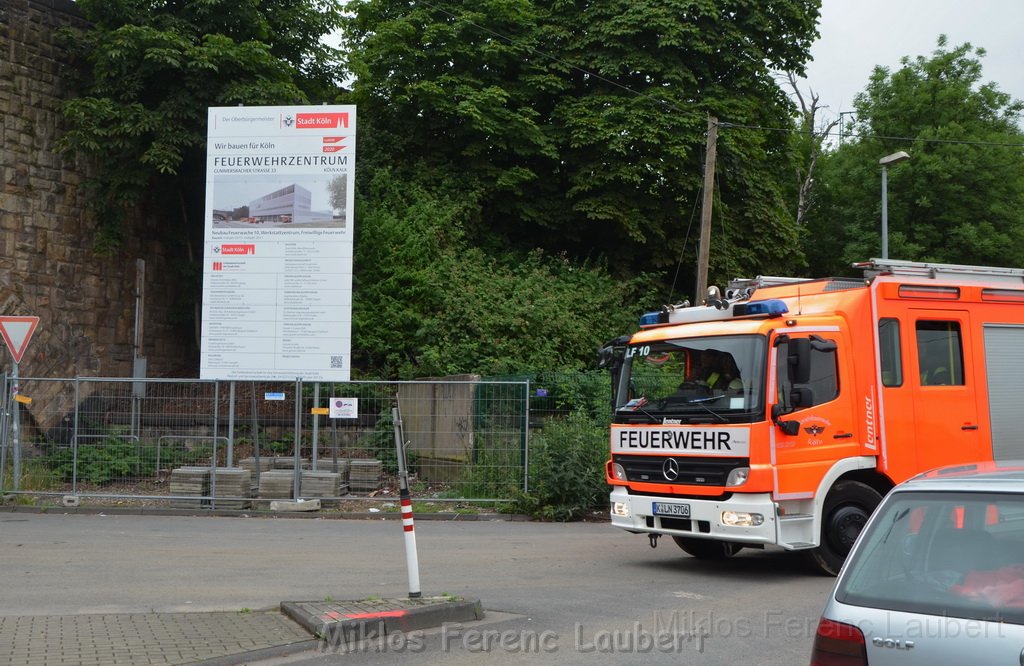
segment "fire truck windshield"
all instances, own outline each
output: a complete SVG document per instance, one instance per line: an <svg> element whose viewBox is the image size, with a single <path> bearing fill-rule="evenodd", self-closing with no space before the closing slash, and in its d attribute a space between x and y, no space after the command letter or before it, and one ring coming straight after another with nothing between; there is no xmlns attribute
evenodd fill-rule
<svg viewBox="0 0 1024 666"><path fill-rule="evenodd" d="M670 340L629 345L625 351L619 385L616 392L616 423L664 422L676 419L683 423L706 422L734 423L758 421L764 418L766 339L759 335L733 335Z"/></svg>

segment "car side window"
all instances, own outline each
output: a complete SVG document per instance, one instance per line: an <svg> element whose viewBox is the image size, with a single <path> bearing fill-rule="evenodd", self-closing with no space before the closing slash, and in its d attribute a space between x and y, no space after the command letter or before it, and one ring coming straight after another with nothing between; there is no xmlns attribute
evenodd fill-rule
<svg viewBox="0 0 1024 666"><path fill-rule="evenodd" d="M846 565L847 573L837 591L836 600L853 605L972 619L984 619L998 611L1006 622L1024 625L1024 500L1015 494L934 492L904 492L880 508L871 530L862 535L863 545Z"/></svg>

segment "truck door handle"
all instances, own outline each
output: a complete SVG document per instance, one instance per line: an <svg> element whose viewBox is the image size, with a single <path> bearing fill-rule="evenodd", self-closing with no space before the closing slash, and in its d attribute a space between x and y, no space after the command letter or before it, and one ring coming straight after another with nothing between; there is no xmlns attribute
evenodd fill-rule
<svg viewBox="0 0 1024 666"><path fill-rule="evenodd" d="M839 433L841 434L837 434L833 435L833 439L853 438L853 433Z"/></svg>
<svg viewBox="0 0 1024 666"><path fill-rule="evenodd" d="M976 425L965 425L960 428L965 431L972 430L978 430L980 426Z"/></svg>

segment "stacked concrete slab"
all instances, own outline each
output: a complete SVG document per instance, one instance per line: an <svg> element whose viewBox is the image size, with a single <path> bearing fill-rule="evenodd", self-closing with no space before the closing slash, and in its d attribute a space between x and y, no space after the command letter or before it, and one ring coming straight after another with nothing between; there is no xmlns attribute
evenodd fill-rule
<svg viewBox="0 0 1024 666"><path fill-rule="evenodd" d="M251 491L250 496L254 496L258 494L259 475L264 472L273 469L274 458L261 456L259 459L252 457L245 458L239 461L239 466L243 469L250 471L250 481Z"/></svg>
<svg viewBox="0 0 1024 666"><path fill-rule="evenodd" d="M349 489L354 492L371 492L379 489L381 485L383 470L383 465L380 460L358 459L354 459L350 461L349 470Z"/></svg>
<svg viewBox="0 0 1024 666"><path fill-rule="evenodd" d="M289 469L294 470L295 466L295 458L288 456L290 457L277 457L273 459L273 469L278 470ZM310 464L308 459L299 459L300 469L309 469Z"/></svg>
<svg viewBox="0 0 1024 666"><path fill-rule="evenodd" d="M291 499L294 495L294 471L290 470L270 470L261 473L259 478L258 497L261 499Z"/></svg>
<svg viewBox="0 0 1024 666"><path fill-rule="evenodd" d="M336 506L338 502L335 498L348 493L348 485L342 485L340 474L326 471L303 470L301 474L300 489L300 496L304 498L321 498L321 503L325 506Z"/></svg>
<svg viewBox="0 0 1024 666"><path fill-rule="evenodd" d="M210 485L210 469L206 467L181 467L172 470L169 482L169 492L174 499L170 499L170 506L178 508L199 508L208 502L202 498L209 495Z"/></svg>
<svg viewBox="0 0 1024 666"><path fill-rule="evenodd" d="M336 461L328 458L326 459L322 458L317 461L317 471L335 472L339 474L341 484L347 486L349 481L349 467L350 461L347 459L339 459ZM335 461L337 464L335 469Z"/></svg>
<svg viewBox="0 0 1024 666"><path fill-rule="evenodd" d="M210 484L213 489L215 498L231 498L229 499L217 499L215 504L216 508L231 509L241 509L250 508L252 491L251 484L251 472L247 469L220 467L215 469L214 482Z"/></svg>
<svg viewBox="0 0 1024 666"><path fill-rule="evenodd" d="M272 469L274 464L274 457L263 457L261 456L258 461L255 457L251 457L245 458L239 461L239 466L250 471L253 479L256 475L257 466L260 472L266 471Z"/></svg>

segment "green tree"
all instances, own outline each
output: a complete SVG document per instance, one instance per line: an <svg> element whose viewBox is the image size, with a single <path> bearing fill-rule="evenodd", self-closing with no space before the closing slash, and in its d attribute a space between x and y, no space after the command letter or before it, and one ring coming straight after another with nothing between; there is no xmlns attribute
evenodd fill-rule
<svg viewBox="0 0 1024 666"><path fill-rule="evenodd" d="M201 222L207 106L320 102L333 96L335 53L320 38L335 28L338 16L336 0L206 0L200 3L173 0L80 0L76 3L90 22L90 27L70 34L69 44L77 55L80 66L79 94L63 106L70 129L63 138L64 150L89 157L95 164L91 201L99 225L94 249L113 252L123 235L127 211L153 196L164 210L174 211L181 226L178 238L186 240L202 228Z"/></svg>
<svg viewBox="0 0 1024 666"><path fill-rule="evenodd" d="M816 31L818 0L791 0L764 5L738 0L616 0L599 4L521 0L441 1L415 5L395 0L350 2L343 32L354 81L353 99L360 109L362 173L381 167L425 184L430 177L457 183L460 196L479 203L479 214L462 229L472 244L485 249L509 247L525 253L534 247L575 260L602 258L621 274L652 270L668 275L682 256L685 263L696 256L696 233L686 232L702 187L704 134L709 113L733 124L721 133L712 267L719 273L782 271L800 263L795 225L778 183L792 170L784 136L738 127L744 125L785 126L792 107L771 76L773 68L801 72Z"/></svg>
<svg viewBox="0 0 1024 666"><path fill-rule="evenodd" d="M995 83L981 83L983 50L965 44L948 49L945 36L941 36L931 57L904 58L895 73L877 66L865 90L855 98L856 120L851 129L858 138L835 149L821 159L818 184L819 204L810 215L807 253L816 273L824 275L849 273L849 262L880 256L880 158L903 149L912 159L888 169L889 254L892 258L966 264L1024 266L1024 166L1021 148L1024 138L1017 121L1024 104L999 90Z"/></svg>

